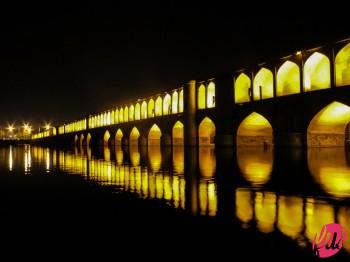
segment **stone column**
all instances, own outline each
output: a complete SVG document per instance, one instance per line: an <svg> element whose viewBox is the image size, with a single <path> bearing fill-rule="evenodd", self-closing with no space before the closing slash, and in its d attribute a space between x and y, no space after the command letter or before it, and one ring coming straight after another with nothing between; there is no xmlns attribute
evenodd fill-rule
<svg viewBox="0 0 350 262"><path fill-rule="evenodd" d="M190 80L184 87L184 133L185 137L184 138L185 146L196 146L198 142L198 136L196 120L196 84L195 80Z"/></svg>

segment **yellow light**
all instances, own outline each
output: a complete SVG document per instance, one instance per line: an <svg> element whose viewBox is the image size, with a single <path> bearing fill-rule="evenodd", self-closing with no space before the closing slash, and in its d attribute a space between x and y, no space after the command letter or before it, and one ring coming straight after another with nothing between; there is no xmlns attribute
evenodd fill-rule
<svg viewBox="0 0 350 262"><path fill-rule="evenodd" d="M350 85L350 62L349 64L350 58L350 43L349 43L338 52L335 59L335 68L336 82L336 86L341 86Z"/></svg>
<svg viewBox="0 0 350 262"><path fill-rule="evenodd" d="M215 97L215 86L214 82L210 82L207 88L207 106L208 108L212 108L215 107L215 102L216 104Z"/></svg>
<svg viewBox="0 0 350 262"><path fill-rule="evenodd" d="M200 147L199 150L199 166L201 177L207 178L211 178L214 177L216 170L216 158L214 148L208 147Z"/></svg>
<svg viewBox="0 0 350 262"><path fill-rule="evenodd" d="M46 130L49 130L51 128L50 124L46 124L45 127Z"/></svg>
<svg viewBox="0 0 350 262"><path fill-rule="evenodd" d="M178 145L176 146L183 145L184 145L184 125L179 121L177 121L174 126L172 131L173 139L173 145Z"/></svg>
<svg viewBox="0 0 350 262"><path fill-rule="evenodd" d="M138 141L140 136L140 134L137 128L135 127L133 127L132 131L131 131L129 139L130 139L130 145L138 145Z"/></svg>
<svg viewBox="0 0 350 262"><path fill-rule="evenodd" d="M303 228L303 201L300 197L290 196L280 196L278 200L278 217L277 226L280 231L284 234L293 239L297 238L301 232Z"/></svg>
<svg viewBox="0 0 350 262"><path fill-rule="evenodd" d="M327 56L317 52L315 52L309 57L305 63L304 68L304 91L310 91L328 88L330 87L330 62Z"/></svg>
<svg viewBox="0 0 350 262"><path fill-rule="evenodd" d="M206 108L206 89L204 85L202 83L198 89L198 109L202 109Z"/></svg>
<svg viewBox="0 0 350 262"><path fill-rule="evenodd" d="M9 132L13 132L13 130L16 129L12 126L14 125L9 125L8 128Z"/></svg>
<svg viewBox="0 0 350 262"><path fill-rule="evenodd" d="M283 65L278 69L277 74L277 96L281 96L286 95L295 94L300 92L300 71L298 65L293 62L289 61L287 61L283 63Z"/></svg>
<svg viewBox="0 0 350 262"><path fill-rule="evenodd" d="M207 117L205 117L202 121L199 126L199 145L202 146L207 146L214 145L214 142L216 130L215 126L212 120Z"/></svg>
<svg viewBox="0 0 350 262"><path fill-rule="evenodd" d="M256 75L253 82L253 90L254 100L264 99L273 97L273 75L271 71L265 68L261 68L257 74Z"/></svg>
<svg viewBox="0 0 350 262"><path fill-rule="evenodd" d="M148 144L151 145L160 145L160 139L162 134L160 129L155 123L151 128L148 135Z"/></svg>
<svg viewBox="0 0 350 262"><path fill-rule="evenodd" d="M297 55L301 55L302 52L301 51L297 51L296 54Z"/></svg>
<svg viewBox="0 0 350 262"><path fill-rule="evenodd" d="M238 76L238 77L235 82L235 88L234 86L235 92L235 102L238 103L250 102L250 97L249 92L251 85L251 81L249 77L246 74L242 73Z"/></svg>

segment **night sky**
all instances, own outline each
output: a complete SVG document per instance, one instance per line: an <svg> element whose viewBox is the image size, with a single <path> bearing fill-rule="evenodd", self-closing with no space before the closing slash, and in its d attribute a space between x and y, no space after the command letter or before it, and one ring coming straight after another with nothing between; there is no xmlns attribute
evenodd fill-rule
<svg viewBox="0 0 350 262"><path fill-rule="evenodd" d="M0 12L1 44L0 54L1 80L0 126L10 122L20 124L24 121L29 121L36 125L48 120L57 124L79 118L90 113L107 109L123 103L164 90L178 87L184 82L191 79L205 80L224 72L232 72L243 67L250 67L271 57L281 57L302 48L315 47L322 43L336 41L350 36L347 9L338 7L338 17L332 18L330 4L319 10L294 5L289 2L281 3L280 11L261 7L252 8L254 2L249 2L246 7L232 2L228 5L210 4L187 5L176 1L158 5L147 2L141 6L138 2L120 5L89 4L68 6L41 4L19 5L19 3L2 7Z"/></svg>

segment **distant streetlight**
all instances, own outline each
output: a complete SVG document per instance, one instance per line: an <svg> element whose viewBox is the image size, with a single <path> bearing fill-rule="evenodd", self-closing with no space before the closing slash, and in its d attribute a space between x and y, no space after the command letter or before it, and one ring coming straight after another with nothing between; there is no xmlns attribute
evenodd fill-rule
<svg viewBox="0 0 350 262"><path fill-rule="evenodd" d="M12 133L13 132L15 128L14 129L13 125L9 125L8 128L7 128L10 133Z"/></svg>
<svg viewBox="0 0 350 262"><path fill-rule="evenodd" d="M46 124L45 127L46 130L49 130L51 128L50 124Z"/></svg>

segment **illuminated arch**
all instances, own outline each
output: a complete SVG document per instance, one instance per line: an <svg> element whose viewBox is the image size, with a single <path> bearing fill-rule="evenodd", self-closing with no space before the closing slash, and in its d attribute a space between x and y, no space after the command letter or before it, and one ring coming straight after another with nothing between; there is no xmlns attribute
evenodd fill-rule
<svg viewBox="0 0 350 262"><path fill-rule="evenodd" d="M246 74L242 73L238 76L238 77L235 82L235 88L234 86L235 92L235 101L236 103L240 103L249 102L250 100L250 93L249 91L251 87L251 81L249 77Z"/></svg>
<svg viewBox="0 0 350 262"><path fill-rule="evenodd" d="M148 118L156 117L155 116L154 105L154 100L152 99L150 99L148 103Z"/></svg>
<svg viewBox="0 0 350 262"><path fill-rule="evenodd" d="M84 134L81 134L80 137L79 141L79 145L82 146L84 142L85 136L84 138Z"/></svg>
<svg viewBox="0 0 350 262"><path fill-rule="evenodd" d="M179 103L178 99L179 101L178 92L176 91L174 91L172 95L172 113L174 114L178 113L178 107Z"/></svg>
<svg viewBox="0 0 350 262"><path fill-rule="evenodd" d="M210 108L214 108L215 106L216 101L215 100L215 86L214 82L210 82L207 88L207 107Z"/></svg>
<svg viewBox="0 0 350 262"><path fill-rule="evenodd" d="M159 96L158 96L155 103L155 116L162 116L162 98Z"/></svg>
<svg viewBox="0 0 350 262"><path fill-rule="evenodd" d="M278 203L278 215L277 226L280 231L285 235L292 238L292 239L296 239L300 234L302 232L304 220L303 222L303 200L301 197L291 196L279 196Z"/></svg>
<svg viewBox="0 0 350 262"><path fill-rule="evenodd" d="M131 163L133 167L138 167L140 164L140 155L139 148L136 146L131 146L129 150L130 158ZM138 169L135 170L136 172L141 169L136 170Z"/></svg>
<svg viewBox="0 0 350 262"><path fill-rule="evenodd" d="M184 110L184 99L183 90L182 88L179 94L179 112L183 112Z"/></svg>
<svg viewBox="0 0 350 262"><path fill-rule="evenodd" d="M124 112L123 108L120 108L119 113L119 123L123 123L124 121Z"/></svg>
<svg viewBox="0 0 350 262"><path fill-rule="evenodd" d="M350 168L348 160L349 152L342 147L323 147L321 148L308 148L307 156L309 169L314 179L322 188L325 192L333 196L342 198L346 197L350 197Z"/></svg>
<svg viewBox="0 0 350 262"><path fill-rule="evenodd" d="M271 71L265 68L261 68L257 74L256 75L253 82L253 92L254 100L266 99L267 98L272 98L274 94L273 89L273 75Z"/></svg>
<svg viewBox="0 0 350 262"><path fill-rule="evenodd" d="M171 113L171 96L168 94L167 93L164 97L163 104L163 115L170 115Z"/></svg>
<svg viewBox="0 0 350 262"><path fill-rule="evenodd" d="M103 142L104 146L108 146L109 140L111 136L110 135L109 131L107 130L104 135L104 140L103 138L104 144Z"/></svg>
<svg viewBox="0 0 350 262"><path fill-rule="evenodd" d="M111 120L110 122L111 118L111 113L108 111L107 115L107 119L106 124L109 125L111 124Z"/></svg>
<svg viewBox="0 0 350 262"><path fill-rule="evenodd" d="M134 107L132 104L129 108L129 121L134 121Z"/></svg>
<svg viewBox="0 0 350 262"><path fill-rule="evenodd" d="M149 146L148 149L148 156L151 169L154 173L158 172L160 170L162 161L162 157L161 150L160 146Z"/></svg>
<svg viewBox="0 0 350 262"><path fill-rule="evenodd" d="M172 131L172 136L173 145L177 145L176 146L180 145L184 145L184 125L179 121L177 121L174 125Z"/></svg>
<svg viewBox="0 0 350 262"><path fill-rule="evenodd" d="M121 129L118 129L115 136L115 143L116 145L120 145L122 144L123 132L122 133Z"/></svg>
<svg viewBox="0 0 350 262"><path fill-rule="evenodd" d="M184 147L174 147L173 150L173 164L174 170L178 175L183 174L184 174Z"/></svg>
<svg viewBox="0 0 350 262"><path fill-rule="evenodd" d="M276 90L277 96L281 96L299 93L300 91L300 70L297 64L293 62L289 61L285 61L278 70L277 73L277 88Z"/></svg>
<svg viewBox="0 0 350 262"><path fill-rule="evenodd" d="M100 127L100 115L97 115L97 125L95 126Z"/></svg>
<svg viewBox="0 0 350 262"><path fill-rule="evenodd" d="M201 84L198 89L197 93L198 99L197 103L198 109L205 109L206 107L206 88L204 84Z"/></svg>
<svg viewBox="0 0 350 262"><path fill-rule="evenodd" d="M257 224L257 228L258 228L260 232L267 233L273 232L275 228L276 212L276 201L277 197L275 192L256 192L255 195L255 219Z"/></svg>
<svg viewBox="0 0 350 262"><path fill-rule="evenodd" d="M76 146L79 139L77 133L74 137L74 146Z"/></svg>
<svg viewBox="0 0 350 262"><path fill-rule="evenodd" d="M125 106L124 111L124 117L123 121L126 122L130 121L129 120L129 110L127 106Z"/></svg>
<svg viewBox="0 0 350 262"><path fill-rule="evenodd" d="M107 121L108 115L107 117L107 112L106 112L102 114L102 120L103 118L102 123L102 125L105 126L107 125Z"/></svg>
<svg viewBox="0 0 350 262"><path fill-rule="evenodd" d="M238 166L243 177L254 186L259 186L264 185L268 182L270 178L272 173L273 163L273 152L272 148L265 149L261 147L237 147L237 160Z"/></svg>
<svg viewBox="0 0 350 262"><path fill-rule="evenodd" d="M155 124L154 123L150 130L148 136L148 145L160 145L161 136L162 134L160 128Z"/></svg>
<svg viewBox="0 0 350 262"><path fill-rule="evenodd" d="M255 112L253 112L242 121L237 131L237 146L265 146L273 144L273 130L271 125L267 119L261 115Z"/></svg>
<svg viewBox="0 0 350 262"><path fill-rule="evenodd" d="M205 146L214 145L215 139L216 130L215 125L211 119L207 117L205 117L201 122L199 126L198 132L199 136L199 145L201 146Z"/></svg>
<svg viewBox="0 0 350 262"><path fill-rule="evenodd" d="M337 102L333 102L316 114L316 115L311 121L308 128L307 133L307 142L308 146L344 146L345 138L345 130L347 125L350 121L350 107L344 104Z"/></svg>
<svg viewBox="0 0 350 262"><path fill-rule="evenodd" d="M130 145L138 145L138 143L140 135L139 130L135 127L133 127L132 131L131 131L129 139L130 141Z"/></svg>
<svg viewBox="0 0 350 262"><path fill-rule="evenodd" d="M113 109L111 112L110 119L110 123L113 124L115 123L115 113Z"/></svg>
<svg viewBox="0 0 350 262"><path fill-rule="evenodd" d="M304 91L311 91L328 88L330 87L330 62L327 56L323 54L315 52L307 59L304 65Z"/></svg>
<svg viewBox="0 0 350 262"><path fill-rule="evenodd" d="M92 138L90 133L88 133L86 140L86 144L88 148L91 144L91 138Z"/></svg>
<svg viewBox="0 0 350 262"><path fill-rule="evenodd" d="M141 107L139 103L137 103L135 107L135 120L140 120L141 118Z"/></svg>
<svg viewBox="0 0 350 262"><path fill-rule="evenodd" d="M215 148L211 147L200 147L199 150L199 168L201 177L208 178L213 178L215 174L216 170L216 163Z"/></svg>
<svg viewBox="0 0 350 262"><path fill-rule="evenodd" d="M115 121L114 119L116 125L117 124L119 123L119 111L117 108L115 111Z"/></svg>
<svg viewBox="0 0 350 262"><path fill-rule="evenodd" d="M350 43L349 43L338 52L335 59L335 68L336 82L336 86L341 86L350 85Z"/></svg>
<svg viewBox="0 0 350 262"><path fill-rule="evenodd" d="M143 101L141 107L141 119L147 119L147 102L145 101Z"/></svg>

